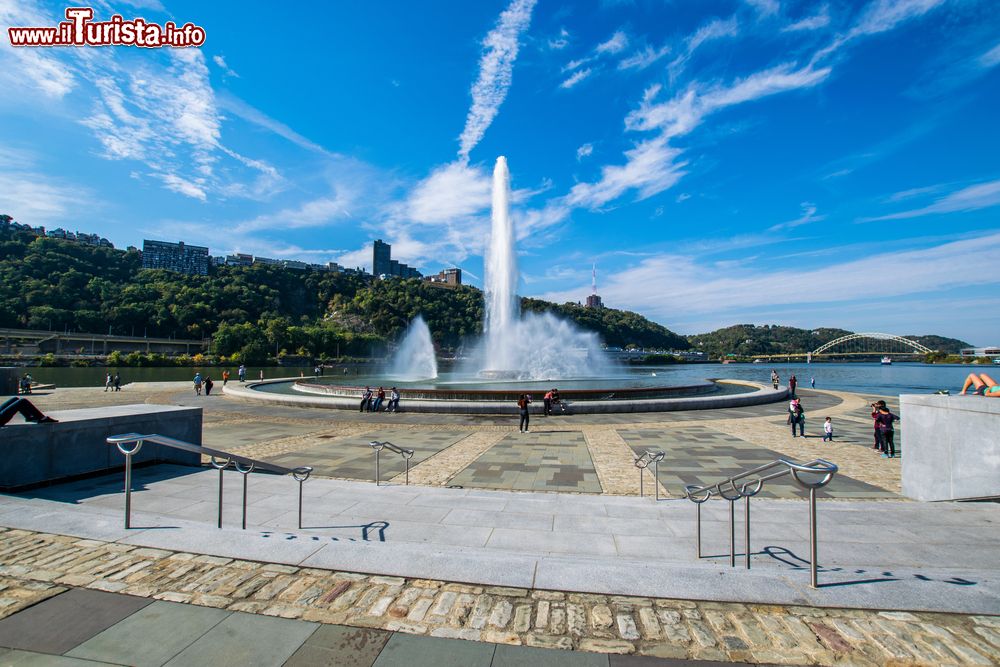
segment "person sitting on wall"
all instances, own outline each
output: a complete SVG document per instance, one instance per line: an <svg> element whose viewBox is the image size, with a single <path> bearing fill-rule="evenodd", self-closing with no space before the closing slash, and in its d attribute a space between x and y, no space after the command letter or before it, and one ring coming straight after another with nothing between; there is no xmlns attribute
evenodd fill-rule
<svg viewBox="0 0 1000 667"><path fill-rule="evenodd" d="M24 417L25 421L35 423L54 423L58 421L45 415L27 399L17 397L13 397L4 402L0 408L0 427L6 425L15 414L19 413Z"/></svg>

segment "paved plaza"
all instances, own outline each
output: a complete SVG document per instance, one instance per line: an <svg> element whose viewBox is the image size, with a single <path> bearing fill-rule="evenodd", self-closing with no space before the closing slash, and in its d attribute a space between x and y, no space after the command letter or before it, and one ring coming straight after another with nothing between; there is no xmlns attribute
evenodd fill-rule
<svg viewBox="0 0 1000 667"><path fill-rule="evenodd" d="M204 443L287 466L313 465L317 472L304 486L303 528L297 528L297 484L291 479L254 473L248 480L247 530L241 530L241 477L226 471L223 530L215 528L219 475L214 471L162 465L135 471L132 531L122 528L121 475L97 477L0 497L0 591L0 664L238 664L240 645L257 657L255 664L474 664L671 665L693 660L785 664L995 664L1000 661L1000 585L994 556L1000 548L1000 516L994 503L915 503L900 496L899 460L880 459L871 449L870 396L802 390L808 417L806 438L791 438L782 403L745 408L667 413L533 417L531 433L519 434L515 418L498 416L371 414L248 404L224 397L195 397L185 383L125 387L120 394L73 388L36 397L44 411L120 403L182 404L205 408ZM703 509L703 559L696 558L695 506L683 498L683 485L710 482L778 457L831 459L842 468L819 502L819 590L808 587L808 514L802 491L781 480L752 501L751 571L743 569L743 502L736 506L735 568L729 568L728 504L712 500ZM380 464L383 486L374 485L373 439L414 449L409 486L403 486L403 460L384 451ZM634 456L661 449L659 502L653 496L651 470L645 474L643 499ZM23 629L62 619L81 606L94 611L57 638ZM825 444L819 435L824 416L834 418L836 440ZM153 642L162 623L179 628L171 637ZM138 637L156 649L140 653L127 639Z"/></svg>

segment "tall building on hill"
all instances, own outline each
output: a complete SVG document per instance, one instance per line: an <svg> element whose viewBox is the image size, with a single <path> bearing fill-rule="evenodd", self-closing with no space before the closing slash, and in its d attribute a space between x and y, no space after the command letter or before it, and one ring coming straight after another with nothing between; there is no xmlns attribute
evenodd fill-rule
<svg viewBox="0 0 1000 667"><path fill-rule="evenodd" d="M208 275L209 249L206 247L187 245L183 242L175 243L152 240L143 240L142 268L146 269L163 269L193 275Z"/></svg>
<svg viewBox="0 0 1000 667"><path fill-rule="evenodd" d="M597 308L599 309L604 307L601 297L597 294L596 275L596 263L592 270L592 293L586 299L586 307L591 308Z"/></svg>
<svg viewBox="0 0 1000 667"><path fill-rule="evenodd" d="M462 272L460 268L452 268L441 270L438 274L426 277L424 280L436 286L451 287L456 287L462 284Z"/></svg>
<svg viewBox="0 0 1000 667"><path fill-rule="evenodd" d="M418 270L398 261L391 259L391 245L383 242L380 238L373 243L373 260L372 265L373 269L372 273L375 277L388 278L392 277L411 278L421 278L422 274Z"/></svg>

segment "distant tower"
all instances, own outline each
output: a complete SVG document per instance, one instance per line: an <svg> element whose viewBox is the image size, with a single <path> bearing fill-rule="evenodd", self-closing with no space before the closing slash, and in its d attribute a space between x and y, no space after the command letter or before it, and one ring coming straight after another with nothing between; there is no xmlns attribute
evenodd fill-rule
<svg viewBox="0 0 1000 667"><path fill-rule="evenodd" d="M590 308L603 308L604 306L601 297L597 294L596 273L596 264L594 264L592 270L592 294L586 298L586 306Z"/></svg>

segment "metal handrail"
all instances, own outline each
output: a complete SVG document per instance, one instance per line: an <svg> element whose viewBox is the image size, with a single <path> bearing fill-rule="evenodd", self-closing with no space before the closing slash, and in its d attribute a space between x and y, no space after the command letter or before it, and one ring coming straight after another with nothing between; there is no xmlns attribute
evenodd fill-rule
<svg viewBox="0 0 1000 667"><path fill-rule="evenodd" d="M247 504L247 479L249 474L256 470L291 476L299 483L298 504L298 528L302 529L303 497L303 484L311 475L313 468L309 466L289 468L216 449L193 444L157 434L145 434L130 433L106 437L106 442L117 447L126 458L125 471L125 529L131 528L131 496L132 456L138 453L142 446L146 442L210 457L210 465L219 471L218 529L222 527L223 489L223 471L231 465L243 478L242 529L246 530Z"/></svg>
<svg viewBox="0 0 1000 667"><path fill-rule="evenodd" d="M659 487L658 464L665 456L665 452L658 450L648 450L640 455L635 457L634 465L639 470L640 482L640 497L644 497L643 482L643 475L645 470L649 465L653 465L654 469L654 479L655 499L659 501Z"/></svg>
<svg viewBox="0 0 1000 667"><path fill-rule="evenodd" d="M701 505L715 495L729 502L730 544L730 566L735 568L735 502L741 498L745 499L745 567L750 570L750 498L760 493L767 481L790 475L798 486L809 491L810 521L810 553L811 587L818 587L817 564L816 491L829 483L839 470L837 465L823 459L818 459L802 464L783 457L770 463L747 470L714 484L700 486L685 485L685 496L696 504L697 532L696 546L698 558L702 558L701 538ZM815 479L804 478L799 475L816 475Z"/></svg>
<svg viewBox="0 0 1000 667"><path fill-rule="evenodd" d="M375 453L375 482L378 487L380 484L380 453L383 449L387 449L402 456L405 462L405 485L408 485L409 469L409 461L414 454L415 450L403 448L395 445L387 441L382 442L376 441L372 441L368 443Z"/></svg>

